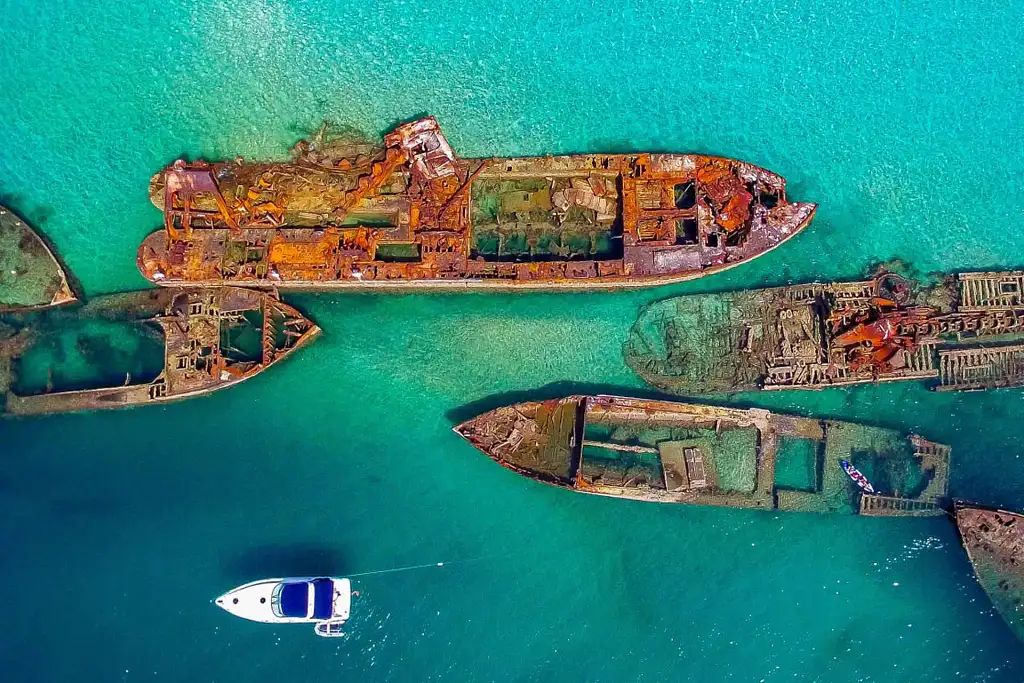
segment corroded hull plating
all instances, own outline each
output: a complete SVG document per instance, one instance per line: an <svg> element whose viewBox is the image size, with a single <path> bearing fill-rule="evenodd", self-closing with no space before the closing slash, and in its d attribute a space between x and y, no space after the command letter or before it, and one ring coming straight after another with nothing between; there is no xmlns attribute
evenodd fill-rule
<svg viewBox="0 0 1024 683"><path fill-rule="evenodd" d="M0 393L6 393L5 415L30 415L125 407L165 402L207 394L253 377L313 339L320 329L291 307L279 301L277 294L222 286L214 289L161 289L99 297L79 309L55 311L23 321L8 330L0 345ZM117 359L130 369L117 379L123 383L110 385L110 365ZM145 349L157 352L149 368L144 368L142 358ZM45 371L45 387L38 378ZM37 383L26 391L33 377ZM66 363L67 370L53 359Z"/></svg>
<svg viewBox="0 0 1024 683"><path fill-rule="evenodd" d="M241 284L246 286L303 289L615 288L684 281L735 266L770 251L809 225L816 205L788 202L782 177L737 160L695 155L650 154L474 159L457 159L432 117L401 126L385 137L383 147L361 144L337 152L323 141L299 145L293 163L176 163L153 178L151 197L165 215L164 231L148 236L138 251L138 266L145 277L161 285Z"/></svg>
<svg viewBox="0 0 1024 683"><path fill-rule="evenodd" d="M1024 559L1024 516L1006 511L958 503L956 507L956 519L961 538L979 582L992 600L997 610L1018 637L1024 640Z"/></svg>
<svg viewBox="0 0 1024 683"><path fill-rule="evenodd" d="M682 395L761 389L815 389L859 383L925 379L938 391L991 389L1024 385L1024 271L959 273L927 287L885 271L869 281L798 285L778 288L674 297L643 308L623 349L626 362L642 379L661 389Z"/></svg>
<svg viewBox="0 0 1024 683"><path fill-rule="evenodd" d="M64 270L53 253L40 236L8 209L0 205L0 313L37 310L71 303L77 300L69 285Z"/></svg>
<svg viewBox="0 0 1024 683"><path fill-rule="evenodd" d="M493 410L454 427L457 433L504 467L538 481L582 492L642 501L723 506L770 510L807 511L884 516L925 516L943 514L947 491L950 448L921 438L857 424L780 415L757 409L739 409L607 396L573 396L563 399L521 403ZM852 462L873 481L874 494L865 493L843 472L842 461Z"/></svg>

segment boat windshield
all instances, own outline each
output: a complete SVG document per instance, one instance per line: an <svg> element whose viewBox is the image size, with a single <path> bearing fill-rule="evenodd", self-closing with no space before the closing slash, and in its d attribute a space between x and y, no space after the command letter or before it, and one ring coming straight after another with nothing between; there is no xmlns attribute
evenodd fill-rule
<svg viewBox="0 0 1024 683"><path fill-rule="evenodd" d="M292 618L306 618L308 614L308 599L309 583L304 582L285 583L280 586L272 605L280 616Z"/></svg>

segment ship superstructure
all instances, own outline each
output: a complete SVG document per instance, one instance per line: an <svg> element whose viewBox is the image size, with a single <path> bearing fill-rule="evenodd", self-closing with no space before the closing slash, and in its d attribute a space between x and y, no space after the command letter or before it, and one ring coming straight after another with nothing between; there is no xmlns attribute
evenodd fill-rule
<svg viewBox="0 0 1024 683"><path fill-rule="evenodd" d="M164 214L164 229L149 236L138 250L138 266L146 278L161 285L204 286L219 284L308 289L418 287L568 288L641 286L692 279L742 263L775 248L810 224L816 205L787 201L784 178L745 162L709 156L676 154L596 154L523 158L462 159L456 156L432 116L400 126L384 137L384 146L350 142L336 145L322 136L297 146L292 163L177 162L154 177L150 196Z"/></svg>
<svg viewBox="0 0 1024 683"><path fill-rule="evenodd" d="M892 273L882 272L872 279L854 282L816 283L768 289L682 296L653 303L642 311L624 348L625 361L649 384L682 395L753 389L811 389L868 382L925 379L938 391L986 389L1024 385L1024 271L959 273L927 287Z"/></svg>

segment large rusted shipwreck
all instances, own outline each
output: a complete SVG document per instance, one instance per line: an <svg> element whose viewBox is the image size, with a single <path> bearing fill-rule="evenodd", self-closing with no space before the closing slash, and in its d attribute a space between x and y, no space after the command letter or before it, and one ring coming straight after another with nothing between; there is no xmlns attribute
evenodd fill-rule
<svg viewBox="0 0 1024 683"><path fill-rule="evenodd" d="M0 313L17 311L36 310L75 302L76 298L70 287L64 270L54 254L40 236L28 225L6 207L0 205Z"/></svg>
<svg viewBox="0 0 1024 683"><path fill-rule="evenodd" d="M1024 640L1024 515L1001 510L957 503L956 508L956 519L963 545L966 550L979 582L991 598L997 610L1018 637Z"/></svg>
<svg viewBox="0 0 1024 683"><path fill-rule="evenodd" d="M683 296L655 302L641 311L624 347L625 362L647 382L663 390L683 395L754 389L811 389L860 383L918 379L930 381L936 391L969 390L1024 386L1024 272L980 272L956 274L926 286L884 270L871 279L856 282L816 283L768 289Z"/></svg>
<svg viewBox="0 0 1024 683"><path fill-rule="evenodd" d="M430 117L400 126L384 137L383 146L322 134L297 146L291 163L176 162L152 178L151 199L164 213L164 229L147 237L138 252L138 265L145 278L162 285L209 285L231 283L248 286L310 289L416 287L578 288L639 286L687 280L734 266L769 251L808 226L816 205L787 201L784 178L745 162L708 156L677 154L594 154L524 158L463 159L456 157L434 118Z"/></svg>
<svg viewBox="0 0 1024 683"><path fill-rule="evenodd" d="M865 425L775 414L759 409L740 409L608 396L572 396L562 399L521 403L494 410L456 426L455 431L503 466L532 479L576 491L643 501L725 506L769 510L832 512L876 516L923 516L943 514L947 494L950 448L921 438ZM845 471L843 463L854 465L870 481L873 494L861 489Z"/></svg>
<svg viewBox="0 0 1024 683"><path fill-rule="evenodd" d="M0 317L0 395L5 397L0 413L8 415L27 415L122 407L158 403L206 394L252 377L315 337L320 329L294 309L278 300L276 293L229 287L177 289L167 288L99 297L82 306L28 315Z"/></svg>

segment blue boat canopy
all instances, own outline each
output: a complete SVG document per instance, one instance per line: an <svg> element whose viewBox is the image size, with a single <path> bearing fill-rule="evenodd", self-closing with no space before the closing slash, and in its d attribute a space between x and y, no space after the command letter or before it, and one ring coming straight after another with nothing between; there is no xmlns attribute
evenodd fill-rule
<svg viewBox="0 0 1024 683"><path fill-rule="evenodd" d="M306 618L308 614L308 594L309 584L305 581L293 583L285 583L282 588L280 596L280 606L281 612L284 617L298 618Z"/></svg>
<svg viewBox="0 0 1024 683"><path fill-rule="evenodd" d="M314 608L313 617L320 620L330 619L333 615L334 581L329 578L319 578L312 581L314 589Z"/></svg>

